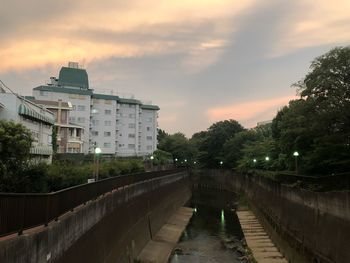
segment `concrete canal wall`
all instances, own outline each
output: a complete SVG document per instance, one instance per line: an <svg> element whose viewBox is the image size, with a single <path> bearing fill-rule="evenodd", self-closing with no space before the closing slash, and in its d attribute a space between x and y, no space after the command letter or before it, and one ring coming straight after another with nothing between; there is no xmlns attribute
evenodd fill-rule
<svg viewBox="0 0 350 263"><path fill-rule="evenodd" d="M172 214L190 198L191 194L187 172L182 172L142 182L133 185L117 189L85 204L64 215L56 222L52 222L46 227L28 230L22 235L3 238L0 242L0 262L4 263L65 262L107 262L133 262L137 255L157 231L162 227Z"/></svg>
<svg viewBox="0 0 350 263"><path fill-rule="evenodd" d="M208 185L244 193L256 214L260 217L271 237L275 242L281 246L281 249L292 262L350 262L350 251L348 248L350 237L350 191L332 192L314 192L298 189L283 185L279 183L261 176L245 175L237 175L230 171L219 170L203 171L201 181Z"/></svg>

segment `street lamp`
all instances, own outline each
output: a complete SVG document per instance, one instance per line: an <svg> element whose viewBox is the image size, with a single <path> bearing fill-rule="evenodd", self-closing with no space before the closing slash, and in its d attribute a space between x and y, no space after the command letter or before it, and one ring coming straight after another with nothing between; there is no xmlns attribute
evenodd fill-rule
<svg viewBox="0 0 350 263"><path fill-rule="evenodd" d="M95 181L98 181L99 173L99 158L98 158L102 151L101 150L99 147L96 147L94 150L94 175Z"/></svg>
<svg viewBox="0 0 350 263"><path fill-rule="evenodd" d="M293 155L295 158L295 174L298 175L298 159L299 155L298 151L294 151Z"/></svg>
<svg viewBox="0 0 350 263"><path fill-rule="evenodd" d="M223 161L220 161L220 166L224 165L223 164Z"/></svg>
<svg viewBox="0 0 350 263"><path fill-rule="evenodd" d="M258 161L254 158L253 161L255 163Z"/></svg>
<svg viewBox="0 0 350 263"><path fill-rule="evenodd" d="M154 156L152 155L150 156L151 164L151 169L153 172L153 164Z"/></svg>
<svg viewBox="0 0 350 263"><path fill-rule="evenodd" d="M266 156L265 159L267 161L269 161L270 160L269 156Z"/></svg>

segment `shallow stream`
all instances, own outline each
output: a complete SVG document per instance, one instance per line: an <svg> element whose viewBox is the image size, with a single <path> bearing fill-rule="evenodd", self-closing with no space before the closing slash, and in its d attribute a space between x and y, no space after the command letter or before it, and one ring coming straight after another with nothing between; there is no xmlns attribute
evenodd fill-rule
<svg viewBox="0 0 350 263"><path fill-rule="evenodd" d="M237 198L234 193L208 189L198 189L193 191L193 195L187 206L194 208L194 213L175 250L169 261L171 263L209 263L244 262L244 249L241 241L243 237L242 231L235 211L237 203Z"/></svg>

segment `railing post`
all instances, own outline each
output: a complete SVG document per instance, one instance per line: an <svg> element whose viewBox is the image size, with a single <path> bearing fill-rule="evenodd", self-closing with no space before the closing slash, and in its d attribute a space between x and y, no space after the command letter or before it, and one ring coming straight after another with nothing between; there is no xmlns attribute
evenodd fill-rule
<svg viewBox="0 0 350 263"><path fill-rule="evenodd" d="M46 228L48 226L49 218L50 201L50 199L51 195L46 195L46 209L45 220L45 224L44 224Z"/></svg>
<svg viewBox="0 0 350 263"><path fill-rule="evenodd" d="M25 217L26 201L26 196L24 193L23 197L22 208L22 215L21 226L19 230L18 231L18 235L22 235L23 233L25 222Z"/></svg>

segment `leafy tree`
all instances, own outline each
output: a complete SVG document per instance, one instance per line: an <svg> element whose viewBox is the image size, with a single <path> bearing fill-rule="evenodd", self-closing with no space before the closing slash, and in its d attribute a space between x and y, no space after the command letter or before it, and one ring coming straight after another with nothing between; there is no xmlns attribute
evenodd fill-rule
<svg viewBox="0 0 350 263"><path fill-rule="evenodd" d="M32 140L30 131L20 124L15 123L10 121L0 120L0 164L3 169L19 169L27 161L29 157Z"/></svg>
<svg viewBox="0 0 350 263"><path fill-rule="evenodd" d="M178 160L178 162L182 162L186 159L188 163L193 161L196 158L197 154L197 150L192 143L188 140L184 134L180 133L174 133L176 134L166 136L163 140L160 141L158 145L158 149L168 152L172 154L173 158Z"/></svg>
<svg viewBox="0 0 350 263"><path fill-rule="evenodd" d="M57 153L58 148L57 139L57 134L58 130L57 126L53 126L52 129L52 145L53 153Z"/></svg>
<svg viewBox="0 0 350 263"><path fill-rule="evenodd" d="M235 134L244 130L243 126L240 125L237 121L233 120L226 120L215 123L209 127L203 141L201 146L199 149L202 154L201 158L201 162L205 164L208 167L219 167L220 163L224 158L223 147L226 142L230 139L234 137Z"/></svg>
<svg viewBox="0 0 350 263"><path fill-rule="evenodd" d="M242 153L242 158L238 160L237 165L238 163L238 168L266 169L265 170L277 169L281 157L278 153L275 142L272 138L261 141L256 141L248 143L243 146ZM268 157L268 160L265 158Z"/></svg>
<svg viewBox="0 0 350 263"><path fill-rule="evenodd" d="M163 130L162 129L158 129L158 133L157 138L158 143L159 143L163 140L168 136L170 135Z"/></svg>
<svg viewBox="0 0 350 263"><path fill-rule="evenodd" d="M242 150L245 145L263 138L259 136L259 133L255 130L245 130L247 131L242 131L235 134L234 137L225 142L224 146L223 147L223 155L224 163L225 167L234 168L237 166L237 161L242 158L243 153Z"/></svg>

